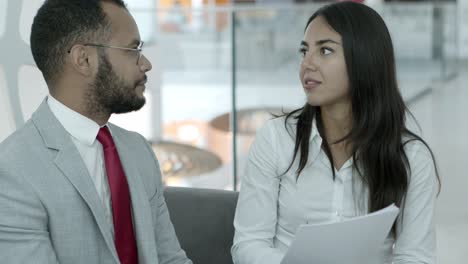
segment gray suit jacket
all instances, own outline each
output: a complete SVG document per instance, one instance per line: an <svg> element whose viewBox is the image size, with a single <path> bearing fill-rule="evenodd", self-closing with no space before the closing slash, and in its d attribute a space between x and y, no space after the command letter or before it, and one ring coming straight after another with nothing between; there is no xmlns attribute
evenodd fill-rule
<svg viewBox="0 0 468 264"><path fill-rule="evenodd" d="M119 262L110 229L105 219L103 206L83 161L69 135L55 117L44 101L28 122L0 144L0 262L11 264L37 263L84 264L115 264ZM163 187L158 163L150 146L141 135L110 125L115 143L127 177L130 191L134 226L138 249L139 263L170 264L191 264L185 253L180 247L171 222L163 195Z"/></svg>

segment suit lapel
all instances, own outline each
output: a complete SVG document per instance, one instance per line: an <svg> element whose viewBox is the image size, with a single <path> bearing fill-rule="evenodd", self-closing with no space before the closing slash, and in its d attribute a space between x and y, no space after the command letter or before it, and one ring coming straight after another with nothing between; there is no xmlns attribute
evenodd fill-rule
<svg viewBox="0 0 468 264"><path fill-rule="evenodd" d="M109 227L104 214L104 208L91 179L88 171L78 151L72 141L69 135L50 110L45 100L34 114L32 119L43 139L46 146L51 149L58 151L54 161L56 165L68 179L86 203L91 211L104 238L117 263L119 262L117 254Z"/></svg>
<svg viewBox="0 0 468 264"><path fill-rule="evenodd" d="M118 262L117 254L109 226L104 214L104 208L93 183L85 166L81 159L81 157L76 149L74 145L60 149L57 155L55 162L58 167L68 179L78 192L83 199L87 204L93 215L100 230L104 237L107 245Z"/></svg>
<svg viewBox="0 0 468 264"><path fill-rule="evenodd" d="M135 157L136 153L132 153L133 146L127 146L120 138L118 133L113 133L113 138L117 148L128 182L131 199L133 218L134 228L136 235L138 249L139 261L141 263L157 263L157 254L154 236L154 229L151 212L151 208L145 189L143 182L136 164Z"/></svg>

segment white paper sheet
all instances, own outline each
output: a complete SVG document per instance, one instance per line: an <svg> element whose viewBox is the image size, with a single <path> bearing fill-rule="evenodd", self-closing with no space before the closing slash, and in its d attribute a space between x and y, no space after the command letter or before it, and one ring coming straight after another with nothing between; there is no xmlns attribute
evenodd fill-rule
<svg viewBox="0 0 468 264"><path fill-rule="evenodd" d="M340 222L308 225L301 225L298 229L295 237L281 263L282 264L374 264L379 263L378 257L384 241L389 233L394 222L399 212L398 208L393 204L385 208L376 212L367 215L354 218Z"/></svg>

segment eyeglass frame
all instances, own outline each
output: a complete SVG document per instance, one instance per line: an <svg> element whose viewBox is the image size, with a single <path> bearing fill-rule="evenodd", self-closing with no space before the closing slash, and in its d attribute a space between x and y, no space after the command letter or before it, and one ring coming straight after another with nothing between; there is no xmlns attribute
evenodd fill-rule
<svg viewBox="0 0 468 264"><path fill-rule="evenodd" d="M137 65L139 65L139 62L143 54L142 53L144 42L145 41L139 41L138 46L137 48L119 47L121 46L105 45L103 44L87 43L81 45L85 46L89 46L105 48L119 49L122 50L133 51L138 52L138 58L136 64ZM69 53L72 51L70 50L67 52Z"/></svg>

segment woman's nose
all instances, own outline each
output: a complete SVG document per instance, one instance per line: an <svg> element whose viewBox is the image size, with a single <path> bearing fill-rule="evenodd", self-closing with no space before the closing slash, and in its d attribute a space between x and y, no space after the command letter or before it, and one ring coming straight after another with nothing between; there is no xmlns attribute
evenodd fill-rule
<svg viewBox="0 0 468 264"><path fill-rule="evenodd" d="M313 71L317 71L318 67L317 61L316 60L313 55L306 54L303 60L303 65L304 67Z"/></svg>

